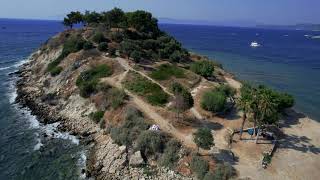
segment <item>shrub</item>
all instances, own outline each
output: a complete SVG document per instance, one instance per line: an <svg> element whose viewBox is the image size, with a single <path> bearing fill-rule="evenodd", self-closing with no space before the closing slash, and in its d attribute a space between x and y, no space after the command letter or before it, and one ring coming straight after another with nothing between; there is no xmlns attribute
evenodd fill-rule
<svg viewBox="0 0 320 180"><path fill-rule="evenodd" d="M216 179L215 173L214 175L212 172L207 172L203 179L204 180L225 180L223 179Z"/></svg>
<svg viewBox="0 0 320 180"><path fill-rule="evenodd" d="M204 109L215 113L224 111L225 109L226 100L226 96L224 92L213 90L212 92L212 90L204 93L204 94L201 98L201 107Z"/></svg>
<svg viewBox="0 0 320 180"><path fill-rule="evenodd" d="M198 61L191 64L190 69L192 71L195 73L200 75L204 77L211 77L214 71L214 63L213 65L210 61L206 60L202 60L204 61Z"/></svg>
<svg viewBox="0 0 320 180"><path fill-rule="evenodd" d="M151 39L146 39L148 40L144 40L142 44L142 47L147 50L157 50L159 46L159 42L157 40Z"/></svg>
<svg viewBox="0 0 320 180"><path fill-rule="evenodd" d="M86 98L91 97L89 96L97 91L97 87L96 89L98 83L97 80L93 80L91 81L86 82L82 83L79 87L78 85L80 92L80 96Z"/></svg>
<svg viewBox="0 0 320 180"><path fill-rule="evenodd" d="M285 93L275 93L274 98L274 99L278 105L279 112L280 111L282 111L287 108L293 107L295 102L294 97L292 95Z"/></svg>
<svg viewBox="0 0 320 180"><path fill-rule="evenodd" d="M131 55L131 54L134 50L138 50L140 49L135 42L136 41L128 40L124 40L126 41L122 41L120 45L120 49L121 53L125 54L126 55Z"/></svg>
<svg viewBox="0 0 320 180"><path fill-rule="evenodd" d="M165 92L161 91L157 91L155 92L154 92L150 94L149 94L146 96L147 100L150 104L160 106L167 103L168 101L168 96Z"/></svg>
<svg viewBox="0 0 320 180"><path fill-rule="evenodd" d="M209 170L209 165L207 161L196 155L193 155L190 165L192 171L196 174L197 178L201 180L202 179L203 179L205 175L206 175Z"/></svg>
<svg viewBox="0 0 320 180"><path fill-rule="evenodd" d="M84 51L85 50L89 50L94 48L93 44L89 41L86 41L83 46Z"/></svg>
<svg viewBox="0 0 320 180"><path fill-rule="evenodd" d="M172 62L179 62L183 60L183 55L179 52L181 51L176 51L178 50L174 51L169 57L169 60Z"/></svg>
<svg viewBox="0 0 320 180"><path fill-rule="evenodd" d="M111 128L110 133L111 136L114 141L119 145L128 145L126 146L132 145L132 144L142 132L146 130L149 126L144 120L140 111L132 107L129 107L126 111L126 115L124 123L119 126L120 127L115 127Z"/></svg>
<svg viewBox="0 0 320 180"><path fill-rule="evenodd" d="M92 38L92 42L93 41L98 44L102 43L103 42L107 42L107 40L101 32L98 32L94 34Z"/></svg>
<svg viewBox="0 0 320 180"><path fill-rule="evenodd" d="M144 131L138 136L137 141L137 149L139 149L145 156L152 155L162 152L163 148L163 138L159 132L155 131L151 131L147 130L148 131Z"/></svg>
<svg viewBox="0 0 320 180"><path fill-rule="evenodd" d="M108 43L106 42L101 42L98 46L98 50L101 51L105 52L108 51Z"/></svg>
<svg viewBox="0 0 320 180"><path fill-rule="evenodd" d="M162 64L154 71L149 75L154 79L159 80L166 80L173 76L177 78L183 78L185 77L184 70L176 66L168 64Z"/></svg>
<svg viewBox="0 0 320 180"><path fill-rule="evenodd" d="M214 173L214 179L221 180L226 180L232 178L236 173L234 168L228 163L222 163L224 164L219 164L217 165L215 170Z"/></svg>
<svg viewBox="0 0 320 180"><path fill-rule="evenodd" d="M95 111L97 112L93 112L89 114L90 119L92 119L95 123L99 123L101 119L102 119L104 115L104 111Z"/></svg>
<svg viewBox="0 0 320 180"><path fill-rule="evenodd" d="M214 140L212 135L210 129L206 128L200 128L193 134L194 138L194 142L198 145L197 146L202 148L205 149L210 149L210 147L214 144L213 142Z"/></svg>
<svg viewBox="0 0 320 180"><path fill-rule="evenodd" d="M110 36L111 40L116 42L119 43L123 41L123 34L119 32L113 32L109 34L111 35Z"/></svg>
<svg viewBox="0 0 320 180"><path fill-rule="evenodd" d="M228 85L225 85L223 84L216 88L216 92L217 91L223 92L227 97L233 96L236 92L237 91Z"/></svg>
<svg viewBox="0 0 320 180"><path fill-rule="evenodd" d="M181 147L181 145L178 141L174 140L171 140L166 143L164 152L161 157L160 162L161 165L170 168L174 168L179 158L178 154Z"/></svg>
<svg viewBox="0 0 320 180"><path fill-rule="evenodd" d="M184 87L179 83L176 82L172 84L171 87L172 92L176 95L174 96L178 96L178 95L182 96L184 103L182 103L186 105L186 109L193 107L194 103L193 97L192 96L190 92Z"/></svg>
<svg viewBox="0 0 320 180"><path fill-rule="evenodd" d="M116 55L116 49L113 47L109 47L108 50L109 56L113 57L114 56Z"/></svg>
<svg viewBox="0 0 320 180"><path fill-rule="evenodd" d="M116 88L113 88L109 90L110 92L108 94L108 98L110 98L111 103L111 107L114 109L116 109L122 105L123 105L124 102L127 97L126 92L125 94L124 90L120 90Z"/></svg>
<svg viewBox="0 0 320 180"><path fill-rule="evenodd" d="M80 95L85 98L90 96L93 93L97 91L97 87L99 78L106 77L112 74L112 70L111 69L108 65L104 64L102 64L83 72L79 75L76 81L76 85L79 87L80 91Z"/></svg>
<svg viewBox="0 0 320 180"><path fill-rule="evenodd" d="M56 76L60 74L63 69L62 67L58 66L54 67L53 70L52 68L50 72L51 76Z"/></svg>
<svg viewBox="0 0 320 180"><path fill-rule="evenodd" d="M142 59L143 55L141 51L135 50L130 53L130 57L136 62L138 62Z"/></svg>

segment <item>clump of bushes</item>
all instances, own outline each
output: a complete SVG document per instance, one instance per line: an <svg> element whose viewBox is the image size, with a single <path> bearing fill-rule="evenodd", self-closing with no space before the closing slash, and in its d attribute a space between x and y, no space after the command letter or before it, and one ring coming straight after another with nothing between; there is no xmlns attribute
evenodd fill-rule
<svg viewBox="0 0 320 180"><path fill-rule="evenodd" d="M174 168L179 158L178 154L181 147L181 145L178 141L174 140L170 140L165 144L165 148L160 160L160 163L161 165L172 169L173 168Z"/></svg>
<svg viewBox="0 0 320 180"><path fill-rule="evenodd" d="M130 53L130 57L134 60L132 61L139 62L143 57L143 53L141 51L137 50L134 50Z"/></svg>
<svg viewBox="0 0 320 180"><path fill-rule="evenodd" d="M95 67L81 73L78 77L76 83L80 90L80 95L85 98L90 96L92 93L96 92L99 78L106 77L112 74L112 70L111 69L108 65L104 64L102 64Z"/></svg>
<svg viewBox="0 0 320 180"><path fill-rule="evenodd" d="M206 110L215 113L222 112L225 110L225 106L227 98L225 92L218 90L211 90L206 92L205 92L203 96L201 98L201 107Z"/></svg>
<svg viewBox="0 0 320 180"><path fill-rule="evenodd" d="M93 44L89 41L86 41L83 46L84 51L85 50L89 50L94 48Z"/></svg>
<svg viewBox="0 0 320 180"><path fill-rule="evenodd" d="M133 78L132 80L125 82L125 86L128 90L132 91L138 95L146 97L147 101L151 104L154 105L158 105L160 106L166 104L168 101L169 95L164 92L160 86L152 82L146 78L136 73L132 73L131 77Z"/></svg>
<svg viewBox="0 0 320 180"><path fill-rule="evenodd" d="M106 42L101 42L98 46L98 50L101 51L105 52L108 51L108 43Z"/></svg>
<svg viewBox="0 0 320 180"><path fill-rule="evenodd" d="M176 66L168 64L162 64L154 71L149 75L154 79L159 80L166 80L173 76L177 78L183 78L185 77L184 70Z"/></svg>
<svg viewBox="0 0 320 180"><path fill-rule="evenodd" d="M59 70L61 71L57 71L58 70L57 67L63 59L69 55L71 53L72 53L82 50L85 43L85 39L84 41L81 37L76 36L72 36L68 38L65 43L64 43L62 52L59 57L50 63L49 63L47 67L47 71L51 73L52 74L52 71L56 71L53 74L57 75L61 72L62 69Z"/></svg>
<svg viewBox="0 0 320 180"><path fill-rule="evenodd" d="M118 127L114 127L110 128L110 133L111 137L114 141L116 144L121 145L131 146L132 144L142 132L148 129L149 125L145 122L141 112L135 108L131 107L128 107L125 113L126 114L125 121Z"/></svg>
<svg viewBox="0 0 320 180"><path fill-rule="evenodd" d="M207 60L203 60L201 61L193 62L190 66L190 70L197 74L198 74L204 77L211 77L213 75L214 69L214 64L211 62Z"/></svg>
<svg viewBox="0 0 320 180"><path fill-rule="evenodd" d="M114 41L118 43L122 42L123 38L123 34L119 32L112 32L111 34L110 32L110 37L112 41Z"/></svg>
<svg viewBox="0 0 320 180"><path fill-rule="evenodd" d="M95 123L99 123L101 119L102 119L104 115L104 111L95 111L97 112L93 112L89 114L90 119L92 119Z"/></svg>
<svg viewBox="0 0 320 180"><path fill-rule="evenodd" d="M213 141L214 141L213 137L211 133L211 130L207 128L199 128L193 135L194 137L194 141L197 145L198 147L209 150L211 146L214 145Z"/></svg>
<svg viewBox="0 0 320 180"><path fill-rule="evenodd" d="M192 158L190 165L192 172L195 173L198 179L202 180L205 176L209 170L209 166L208 162L197 155L193 155Z"/></svg>
<svg viewBox="0 0 320 180"><path fill-rule="evenodd" d="M148 131L144 131L138 136L137 141L137 146L136 148L142 152L145 156L154 155L157 153L161 153L164 147L163 146L164 139L160 133L161 132L156 131L152 131L146 130Z"/></svg>

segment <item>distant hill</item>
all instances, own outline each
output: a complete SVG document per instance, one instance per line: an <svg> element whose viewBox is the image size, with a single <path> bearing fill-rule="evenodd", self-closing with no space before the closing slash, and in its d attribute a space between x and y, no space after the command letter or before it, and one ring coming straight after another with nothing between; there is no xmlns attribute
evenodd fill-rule
<svg viewBox="0 0 320 180"><path fill-rule="evenodd" d="M295 25L259 25L255 26L258 28L275 29L282 29L299 30L305 30L316 31L320 31L320 24L297 24Z"/></svg>

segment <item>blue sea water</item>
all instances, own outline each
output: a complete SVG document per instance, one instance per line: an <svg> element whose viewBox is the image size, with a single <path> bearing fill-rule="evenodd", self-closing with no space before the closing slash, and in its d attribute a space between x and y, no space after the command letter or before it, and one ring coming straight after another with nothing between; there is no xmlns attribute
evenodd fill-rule
<svg viewBox="0 0 320 180"><path fill-rule="evenodd" d="M18 105L13 103L16 95L14 84L17 78L8 74L17 70L19 65L27 59L29 55L50 37L63 30L61 23L56 21L41 21L0 19L0 147L0 179L8 180L15 179L80 179L80 170L84 165L84 150L75 137L56 131L56 124L50 125L39 124L36 118L26 109L21 109ZM184 46L190 50L210 57L221 62L227 70L234 73L240 79L268 85L276 89L293 94L297 99L296 109L320 121L320 40L308 38L304 35L319 35L320 32L275 30L223 27L182 25L172 25L160 24L161 28L177 38ZM263 45L257 49L249 46L251 41L257 41ZM51 138L42 137L44 133L50 134Z"/></svg>
<svg viewBox="0 0 320 180"><path fill-rule="evenodd" d="M296 102L295 109L320 122L320 39L313 39L309 37L313 36L320 35L320 32L312 31L278 30L273 30L250 28L220 27L210 26L176 25L162 24L161 28L179 40L188 49L192 51L209 57L222 63L225 69L235 74L238 79L255 83L267 85L280 91L287 92L295 96ZM256 48L250 47L251 41L256 41L263 46Z"/></svg>
<svg viewBox="0 0 320 180"><path fill-rule="evenodd" d="M85 162L84 151L76 138L65 133L58 132L56 129L57 124L45 125L40 124L35 117L31 115L28 109L19 107L19 105L13 103L16 96L15 82L18 78L8 74L17 70L19 66L27 59L29 55L50 37L54 35L63 29L61 23L53 21L8 20L4 19L0 19L0 180L27 179L25 180L78 179L82 177L80 171ZM48 137L44 137L43 134L48 134Z"/></svg>

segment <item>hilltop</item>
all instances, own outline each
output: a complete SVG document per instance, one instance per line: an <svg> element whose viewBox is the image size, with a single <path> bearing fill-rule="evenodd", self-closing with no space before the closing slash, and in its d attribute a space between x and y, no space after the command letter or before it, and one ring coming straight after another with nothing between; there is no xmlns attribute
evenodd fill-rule
<svg viewBox="0 0 320 180"><path fill-rule="evenodd" d="M240 83L217 62L206 57L189 52L174 38L159 29L156 19L150 13L143 11L127 12L116 8L110 11L101 13L93 12L71 12L64 20L64 24L70 28L51 38L37 50L19 72L21 78L18 82L18 102L30 108L33 112L44 123L60 122L60 129L78 135L89 148L88 159L85 172L88 177L92 176L98 179L139 179L143 178L156 179L227 179L247 176L254 178L272 174L268 169L257 174L255 167L260 166L262 157L270 166L272 154L265 154L265 151L270 151L277 140L283 140L284 133L277 127L287 118L294 101L293 97L285 93L277 92L267 87ZM251 137L246 133L252 125L257 136ZM83 24L83 28L73 29L73 24ZM276 140L270 140L266 133L272 133ZM262 144L255 144L256 140Z"/></svg>

